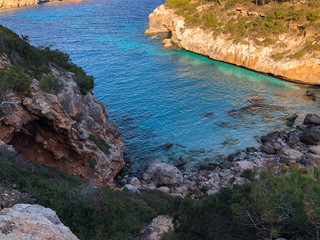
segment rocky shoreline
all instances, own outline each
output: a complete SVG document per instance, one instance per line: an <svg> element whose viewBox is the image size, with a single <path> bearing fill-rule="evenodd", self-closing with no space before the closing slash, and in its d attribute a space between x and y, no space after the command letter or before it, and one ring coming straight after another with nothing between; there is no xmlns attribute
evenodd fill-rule
<svg viewBox="0 0 320 240"><path fill-rule="evenodd" d="M255 44L252 40L247 40L247 43L236 43L227 35L222 35L216 36L213 31L203 29L198 26L187 26L184 17L176 14L174 9L167 8L165 5L161 5L150 14L149 19L149 28L145 33L150 35L167 34L168 38L164 41L165 47L170 47L174 44L181 48L210 58L216 60L232 64L262 73L271 75L281 79L293 82L316 85L320 85L320 59L316 52L310 54L306 54L300 59L292 59L287 57L276 61L272 56L279 54L283 50L277 50L271 46L262 46ZM292 37L282 34L276 42L285 45L287 49L297 49L302 45L309 41L308 36Z"/></svg>
<svg viewBox="0 0 320 240"><path fill-rule="evenodd" d="M4 0L0 1L0 10L3 10L17 8L24 7L35 6L44 3L50 2L54 2L63 1L61 0ZM65 1L83 1L81 0L62 0Z"/></svg>
<svg viewBox="0 0 320 240"><path fill-rule="evenodd" d="M257 149L253 147L230 155L220 161L220 163L209 163L200 165L196 170L184 171L182 167L177 167L165 163L161 163L157 160L153 161L147 166L139 180L136 176L125 175L123 178L119 177L116 180L117 185L128 191L138 193L140 189L155 189L161 191L174 197L179 197L183 198L189 196L196 198L217 193L222 188L231 187L235 185L241 185L250 181L250 170L258 173L268 167L278 171L282 168L288 166L295 165L301 168L319 164L320 158L320 117L315 114L308 114L305 118L303 124L294 128L290 131L285 131L281 132L277 131L273 132L261 137L261 148Z"/></svg>

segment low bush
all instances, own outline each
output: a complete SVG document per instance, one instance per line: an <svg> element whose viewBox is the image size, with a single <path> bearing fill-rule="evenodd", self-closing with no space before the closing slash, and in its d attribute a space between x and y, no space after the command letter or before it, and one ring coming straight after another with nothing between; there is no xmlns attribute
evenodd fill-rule
<svg viewBox="0 0 320 240"><path fill-rule="evenodd" d="M95 188L89 183L76 177L60 172L57 167L53 167L45 166L39 163L27 163L13 152L9 150L7 146L2 146L0 149L0 184L8 188L14 186L19 191L25 192L39 201L36 203L55 210L60 219L78 238L87 240L102 239L134 239L139 233L143 227L150 223L153 218L161 214L167 214L173 211L174 200L163 193L156 191L143 191L138 195L133 195L129 193L113 191L107 187Z"/></svg>
<svg viewBox="0 0 320 240"><path fill-rule="evenodd" d="M40 84L40 89L48 93L55 94L59 93L62 88L62 86L58 78L56 77L51 73L41 79Z"/></svg>
<svg viewBox="0 0 320 240"><path fill-rule="evenodd" d="M19 62L21 70L20 72L15 73L19 75L21 71L25 73L40 80L43 74L50 74L50 64L62 69L75 73L75 80L79 86L80 90L82 94L86 94L93 89L94 85L94 80L92 76L87 75L83 69L72 63L71 59L69 55L58 50L53 50L49 47L41 47L37 48L33 46L28 42L27 43L28 37L23 35L21 38L15 33L7 28L0 25L0 51L8 54L9 55L14 52L18 54L20 59L15 60Z"/></svg>
<svg viewBox="0 0 320 240"><path fill-rule="evenodd" d="M110 152L111 146L108 144L103 140L99 138L98 138L94 135L90 134L89 136L89 140L90 140L95 143L98 148L103 152L106 154L109 154Z"/></svg>
<svg viewBox="0 0 320 240"><path fill-rule="evenodd" d="M175 214L176 230L174 234L176 239L261 239L282 237L288 239L316 239L319 234L320 218L320 170L316 167L312 167L305 169L300 169L295 167L283 168L278 174L271 170L266 170L261 173L259 179L253 179L251 172L244 173L244 177L254 180L249 184L241 186L237 186L232 189L224 189L219 193L213 196L210 196L199 202L187 198L182 201L178 210Z"/></svg>
<svg viewBox="0 0 320 240"><path fill-rule="evenodd" d="M26 73L22 67L15 67L13 68L8 70L4 70L0 71L0 79L1 87L2 91L8 90L12 90L18 93L24 94L27 90L29 90L32 80L30 76Z"/></svg>

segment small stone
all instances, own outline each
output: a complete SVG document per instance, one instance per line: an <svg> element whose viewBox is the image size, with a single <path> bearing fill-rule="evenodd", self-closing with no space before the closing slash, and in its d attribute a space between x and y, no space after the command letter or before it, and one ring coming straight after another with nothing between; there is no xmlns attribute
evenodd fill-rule
<svg viewBox="0 0 320 240"><path fill-rule="evenodd" d="M228 170L221 171L219 174L220 177L224 177L228 176L232 174L232 171L230 169L226 169Z"/></svg>
<svg viewBox="0 0 320 240"><path fill-rule="evenodd" d="M121 179L119 182L120 186L123 186L127 184L127 181L125 179Z"/></svg>
<svg viewBox="0 0 320 240"><path fill-rule="evenodd" d="M310 99L314 101L317 99L315 92L311 90L307 90L306 92L306 96Z"/></svg>
<svg viewBox="0 0 320 240"><path fill-rule="evenodd" d="M162 42L164 43L164 47L168 48L174 46L172 44L172 40L170 39L164 39Z"/></svg>
<svg viewBox="0 0 320 240"><path fill-rule="evenodd" d="M217 189L209 189L207 192L208 195L213 195L217 193L218 193L219 190Z"/></svg>
<svg viewBox="0 0 320 240"><path fill-rule="evenodd" d="M158 190L166 194L170 194L170 188L163 186L157 189Z"/></svg>
<svg viewBox="0 0 320 240"><path fill-rule="evenodd" d="M133 178L130 178L129 184L135 186L137 188L141 188L141 183L139 179L135 177L131 177Z"/></svg>
<svg viewBox="0 0 320 240"><path fill-rule="evenodd" d="M172 193L169 195L176 198L177 197L184 199L182 198L185 198L181 195L183 194L177 193Z"/></svg>
<svg viewBox="0 0 320 240"><path fill-rule="evenodd" d="M173 146L173 143L169 141L165 144L165 147L169 149L170 148Z"/></svg>
<svg viewBox="0 0 320 240"><path fill-rule="evenodd" d="M163 46L166 48L169 48L173 46L172 43L167 43Z"/></svg>
<svg viewBox="0 0 320 240"><path fill-rule="evenodd" d="M230 169L233 165L233 163L228 161L224 161L218 164L218 166L222 169Z"/></svg>
<svg viewBox="0 0 320 240"><path fill-rule="evenodd" d="M177 167L181 167L187 164L187 160L183 157L179 157L174 163L174 166Z"/></svg>
<svg viewBox="0 0 320 240"><path fill-rule="evenodd" d="M130 193L140 193L140 192L137 187L134 186L129 184L127 184L124 186L124 190Z"/></svg>
<svg viewBox="0 0 320 240"><path fill-rule="evenodd" d="M244 170L251 169L252 171L253 167L253 163L248 161L239 161L234 164L236 171L242 173Z"/></svg>
<svg viewBox="0 0 320 240"><path fill-rule="evenodd" d="M309 151L313 153L313 154L320 155L320 145L315 145L317 146L313 146L309 147Z"/></svg>

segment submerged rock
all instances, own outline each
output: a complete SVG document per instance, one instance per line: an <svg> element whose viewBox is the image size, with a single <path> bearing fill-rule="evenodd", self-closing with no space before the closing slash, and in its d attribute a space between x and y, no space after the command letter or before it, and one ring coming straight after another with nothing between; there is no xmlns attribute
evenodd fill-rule
<svg viewBox="0 0 320 240"><path fill-rule="evenodd" d="M265 101L265 98L258 96L254 97L252 97L248 99L248 102L253 103L259 103Z"/></svg>
<svg viewBox="0 0 320 240"><path fill-rule="evenodd" d="M206 113L201 114L201 117L204 118L213 118L214 117L214 113L210 112Z"/></svg>
<svg viewBox="0 0 320 240"><path fill-rule="evenodd" d="M274 111L284 111L285 109L284 107L278 106L267 104L260 103L258 104L254 104L241 108L240 112L248 113L254 115L256 115L263 112L267 110Z"/></svg>
<svg viewBox="0 0 320 240"><path fill-rule="evenodd" d="M0 239L3 240L28 239L35 239L39 240L43 239L68 240L77 240L78 238L71 232L69 228L63 225L54 211L48 208L38 205L20 204L16 204L14 207L1 210L0 213Z"/></svg>
<svg viewBox="0 0 320 240"><path fill-rule="evenodd" d="M187 164L187 160L183 157L179 157L174 163L174 166L177 167L181 167Z"/></svg>
<svg viewBox="0 0 320 240"><path fill-rule="evenodd" d="M306 96L310 99L314 101L317 99L315 92L311 90L307 90L306 92Z"/></svg>
<svg viewBox="0 0 320 240"><path fill-rule="evenodd" d="M170 148L173 146L173 143L169 141L165 144L165 147L169 149Z"/></svg>
<svg viewBox="0 0 320 240"><path fill-rule="evenodd" d="M228 114L230 117L237 118L235 119L242 117L242 112L238 110L230 110L229 112L228 110Z"/></svg>

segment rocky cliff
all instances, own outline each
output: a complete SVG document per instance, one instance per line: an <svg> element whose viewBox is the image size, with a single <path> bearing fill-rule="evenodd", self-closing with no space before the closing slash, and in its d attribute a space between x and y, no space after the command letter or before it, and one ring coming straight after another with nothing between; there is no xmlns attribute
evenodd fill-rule
<svg viewBox="0 0 320 240"><path fill-rule="evenodd" d="M84 71L70 62L68 56L58 51L44 50L37 49L21 39L6 28L0 28L0 64L1 68L0 75L0 140L15 147L18 152L27 160L35 160L46 164L58 166L62 170L86 179L95 178L97 184L112 182L114 177L124 166L123 154L125 149L124 142L115 122L108 122L108 116L105 106L100 102L96 100L89 89L93 87L91 78L85 75ZM23 93L19 87L26 86ZM39 62L39 58L47 56ZM65 59L64 65L59 63ZM65 69L69 67L70 71Z"/></svg>
<svg viewBox="0 0 320 240"><path fill-rule="evenodd" d="M318 50L306 53L303 57L297 59L286 57L277 58L276 56L289 54L287 52L299 50L307 43L314 39L315 35L318 37L317 33L311 34L291 35L284 33L277 36L276 42L269 46L258 45L254 40L248 39L244 41L236 42L230 37L230 34L217 34L212 30L203 28L196 24L186 24L186 19L174 9L161 5L149 16L150 21L149 28L145 34L170 33L172 42L181 48L206 56L212 59L233 64L266 74L270 74L283 79L296 82L308 84L320 84L320 54ZM244 12L240 9L235 9L234 12ZM198 8L207 8L204 6L199 6ZM230 12L230 15L239 13ZM245 15L250 15L246 11Z"/></svg>
<svg viewBox="0 0 320 240"><path fill-rule="evenodd" d="M28 6L37 5L39 1L37 0L1 0L0 3L0 9L16 8L19 7Z"/></svg>
<svg viewBox="0 0 320 240"><path fill-rule="evenodd" d="M0 239L5 240L30 239L45 240L43 239L66 240L77 240L78 238L71 232L69 228L63 225L54 211L48 208L45 208L39 205L18 204L13 207L1 210L0 211Z"/></svg>
<svg viewBox="0 0 320 240"><path fill-rule="evenodd" d="M2 9L6 9L24 7L37 5L43 3L57 1L62 1L62 0L4 0L0 0L0 10ZM83 0L63 0L64 1L72 2L81 1Z"/></svg>

